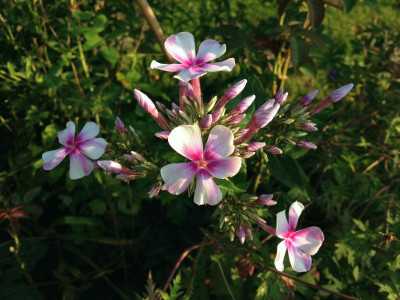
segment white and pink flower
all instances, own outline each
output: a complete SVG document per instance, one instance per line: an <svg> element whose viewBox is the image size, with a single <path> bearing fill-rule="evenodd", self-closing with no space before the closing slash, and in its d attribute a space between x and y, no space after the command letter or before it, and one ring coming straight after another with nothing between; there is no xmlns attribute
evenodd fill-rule
<svg viewBox="0 0 400 300"><path fill-rule="evenodd" d="M168 37L165 43L165 48L173 58L180 62L180 64L165 64L159 63L153 60L150 67L153 69L158 69L170 72L179 72L179 74L174 77L182 81L187 82L206 74L208 72L231 71L235 64L235 60L230 58L221 62L209 63L211 61L223 55L226 50L226 44L221 45L216 40L206 40L201 43L197 55L196 55L194 38L192 34L187 32L181 32L176 35L172 35Z"/></svg>
<svg viewBox="0 0 400 300"><path fill-rule="evenodd" d="M290 263L294 271L299 272L305 272L310 270L312 263L311 256L317 253L324 240L324 235L320 228L316 227L311 227L297 231L295 231L299 217L304 207L301 203L296 201L291 206L289 210L289 224L287 220L284 210L277 214L277 222L276 235L280 238L284 240L278 244L277 253L275 260L275 265L278 271L284 271L284 266L283 261L287 250L288 251Z"/></svg>
<svg viewBox="0 0 400 300"><path fill-rule="evenodd" d="M98 159L105 152L106 142L103 138L95 138L99 132L99 126L92 122L87 123L79 134L75 138L75 125L71 120L66 124L66 128L58 133L59 143L65 146L63 148L43 153L42 158L44 162L43 168L46 170L54 169L68 154L70 158L70 166L69 173L71 179L78 179L90 174L93 169L94 163L87 158Z"/></svg>
<svg viewBox="0 0 400 300"><path fill-rule="evenodd" d="M199 205L208 204L215 205L222 200L222 194L217 184L213 181L212 176L220 179L233 176L237 174L241 166L241 158L237 157L229 157L233 152L235 148L233 144L233 133L226 127L219 125L213 127L209 135L204 151L200 127L197 125L182 125L172 130L168 138L168 141L171 147L180 154L190 160L190 162L184 163L175 163L164 166L161 170L161 175L165 183L165 189L172 194L180 194L185 191L197 174L197 179L194 202Z"/></svg>

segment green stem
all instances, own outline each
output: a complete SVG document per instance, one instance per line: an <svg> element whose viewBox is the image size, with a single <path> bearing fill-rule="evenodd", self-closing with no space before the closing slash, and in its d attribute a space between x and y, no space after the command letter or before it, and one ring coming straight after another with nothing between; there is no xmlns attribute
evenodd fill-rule
<svg viewBox="0 0 400 300"><path fill-rule="evenodd" d="M232 299L235 300L235 297L234 297L232 292L229 286L226 278L221 265L219 260L216 256L216 260L220 271L222 276L227 289Z"/></svg>

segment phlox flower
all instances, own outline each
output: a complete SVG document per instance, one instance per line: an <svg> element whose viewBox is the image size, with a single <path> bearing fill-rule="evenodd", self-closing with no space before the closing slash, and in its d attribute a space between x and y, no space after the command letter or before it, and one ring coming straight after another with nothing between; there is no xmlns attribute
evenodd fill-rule
<svg viewBox="0 0 400 300"><path fill-rule="evenodd" d="M241 166L241 158L237 157L228 157L234 152L233 138L233 134L227 127L219 125L214 126L210 133L205 147L203 152L203 146L200 128L198 125L184 125L174 128L168 137L168 141L171 147L180 154L190 160L190 162L168 164L161 169L161 175L165 183L165 189L172 194L180 194L185 191L197 173L197 180L194 198L194 202L199 205L208 204L215 205L222 200L222 195L221 191L211 176L222 179L222 178L231 177L237 174Z"/></svg>
<svg viewBox="0 0 400 300"><path fill-rule="evenodd" d="M288 251L290 263L294 271L299 272L305 272L310 270L312 262L311 256L317 253L324 240L324 235L320 228L316 227L311 227L297 231L295 231L299 217L304 207L301 203L296 201L291 206L289 210L289 224L287 221L285 214L285 209L277 214L277 222L276 235L280 238L284 240L278 244L277 253L275 260L275 266L280 271L284 271L284 266L283 262L286 251Z"/></svg>
<svg viewBox="0 0 400 300"><path fill-rule="evenodd" d="M194 38L192 34L187 32L181 32L176 35L172 35L168 37L165 43L165 48L173 58L180 62L180 64L162 64L153 60L150 67L153 69L158 69L170 72L179 72L179 74L174 77L182 81L187 82L206 74L208 72L231 71L235 64L235 60L230 58L221 62L209 63L209 61L213 60L223 55L226 50L226 44L220 45L216 40L206 40L201 43L197 55L196 55Z"/></svg>
<svg viewBox="0 0 400 300"><path fill-rule="evenodd" d="M54 169L68 154L70 158L70 166L69 173L71 179L78 179L90 174L95 164L86 157L93 159L97 159L105 152L106 142L103 138L95 138L99 132L99 126L92 122L86 123L81 132L75 137L75 125L71 120L66 124L66 128L58 133L59 143L65 146L63 148L43 153L42 158L44 162L43 168L46 170Z"/></svg>

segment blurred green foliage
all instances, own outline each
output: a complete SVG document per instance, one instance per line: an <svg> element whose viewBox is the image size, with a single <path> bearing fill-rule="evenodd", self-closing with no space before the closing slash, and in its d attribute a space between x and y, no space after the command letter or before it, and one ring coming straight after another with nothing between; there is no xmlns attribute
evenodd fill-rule
<svg viewBox="0 0 400 300"><path fill-rule="evenodd" d="M163 299L230 299L277 299L295 295L298 299L327 298L329 294L278 275L263 266L272 266L277 242L261 243L267 233L260 231L254 232L254 246L259 249L248 259L256 266L253 275L242 281L237 268L239 258L246 256L248 249L218 233L218 220L212 207L197 207L185 193L177 198L164 192L159 198L149 199L147 193L152 182L151 178L127 185L98 170L84 180L72 181L66 175L68 162L49 172L42 170L41 153L58 147L57 134L69 119L81 126L91 119L102 125L101 136L109 140L118 138L112 130L116 116L135 127L149 142L151 155L162 155L165 145L153 136L158 129L155 123L138 108L133 98L133 89L138 88L164 104L177 100L179 93L176 80L170 74L149 69L151 60L167 61L134 1L36 1L4 0L0 9L1 51L0 56L1 208L7 209L21 204L31 217L20 221L21 225L19 257L14 254L15 241L10 238L8 221L2 222L0 251L1 299L78 299L130 299L147 294L150 300L164 284L177 259L185 249L210 237L218 240L218 244L200 248L190 253L167 291L161 294ZM204 98L222 94L229 85L245 77L249 82L241 97L256 93L257 106L273 95L276 88L284 84L289 93L289 102L296 103L310 90L316 88L324 95L341 85L351 82L355 84L354 92L343 101L331 106L317 116L318 131L310 139L320 147L314 151L295 148L283 149L286 154L271 159L261 178L257 192L274 193L279 205L272 210L277 214L296 199L308 205L301 222L303 227L317 225L324 231L326 240L318 254L313 257L313 270L297 277L307 282L362 299L397 299L400 292L399 205L400 93L400 6L395 0L375 0L279 1L240 0L228 1L166 1L150 2L166 36L182 31L192 32L198 42L210 37L227 44L227 57L235 57L237 65L232 72L209 74L202 79ZM258 175L260 157L255 157L247 168L247 180ZM266 219L271 225L275 223L274 217L266 213ZM278 65L277 61L287 62L287 74L284 65ZM147 279L150 269L154 278ZM287 267L286 273L296 275Z"/></svg>

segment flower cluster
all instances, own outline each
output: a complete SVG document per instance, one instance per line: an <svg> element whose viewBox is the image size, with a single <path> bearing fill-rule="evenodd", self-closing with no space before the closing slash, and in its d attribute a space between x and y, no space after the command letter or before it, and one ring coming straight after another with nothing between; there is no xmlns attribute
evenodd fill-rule
<svg viewBox="0 0 400 300"><path fill-rule="evenodd" d="M155 197L163 190L177 196L187 190L189 194L194 194L194 202L199 205L217 205L220 212L220 228L229 232L232 242L236 235L241 243L253 239L253 226L257 225L268 232L284 240L279 244L275 262L276 268L282 272L284 255L288 250L290 262L294 270L298 272L308 271L311 267L311 255L316 254L324 239L322 231L317 226L294 232L299 216L304 207L298 202L293 203L289 211L289 224L283 211L277 214L277 229L268 226L259 215L260 208L276 205L272 194L257 196L234 190L221 191L220 182L230 182L227 178L236 176L241 168L244 161L259 152L260 157L268 161L267 153L277 155L283 153L279 146L281 142L307 149L316 149L315 145L309 141L301 139L309 132L317 130L311 118L330 104L339 101L352 89L352 84L344 86L331 93L326 99L311 108L311 103L319 91L314 91L303 97L292 110L287 102L288 94L281 88L275 96L257 108L250 118L246 118L246 112L255 100L255 95L251 95L239 101L233 109L227 112L227 104L241 93L246 86L247 80L243 79L228 88L221 97L216 96L208 101L203 100L199 78L208 72L231 71L235 65L235 59L229 58L220 62L211 62L224 54L227 47L214 40L202 41L196 55L195 43L192 33L182 32L168 38L165 43L165 49L180 63L172 64L163 64L152 60L150 68L171 72L180 72L173 77L178 78L179 90L179 99L169 108L158 102L154 102L140 90L134 89L134 95L141 108L151 116L162 130L154 133L156 137L167 141L170 147L182 157L179 163L170 163L154 161L142 145L139 134L130 126L126 127L120 119L116 118L116 125L121 141L115 145L107 144L107 156L117 156L116 160L99 160L94 163L87 158L98 160L105 153L106 143L104 139L95 137L99 132L99 126L91 122L87 123L79 134L75 138L75 125L71 122L67 122L67 128L58 134L59 142L65 147L43 154L44 169L49 170L57 166L65 156L70 155L70 179L77 179L88 175L94 167L101 168L122 180L129 181L145 177L155 178L155 183L150 187L149 198ZM251 275L254 268L243 262L239 266Z"/></svg>

